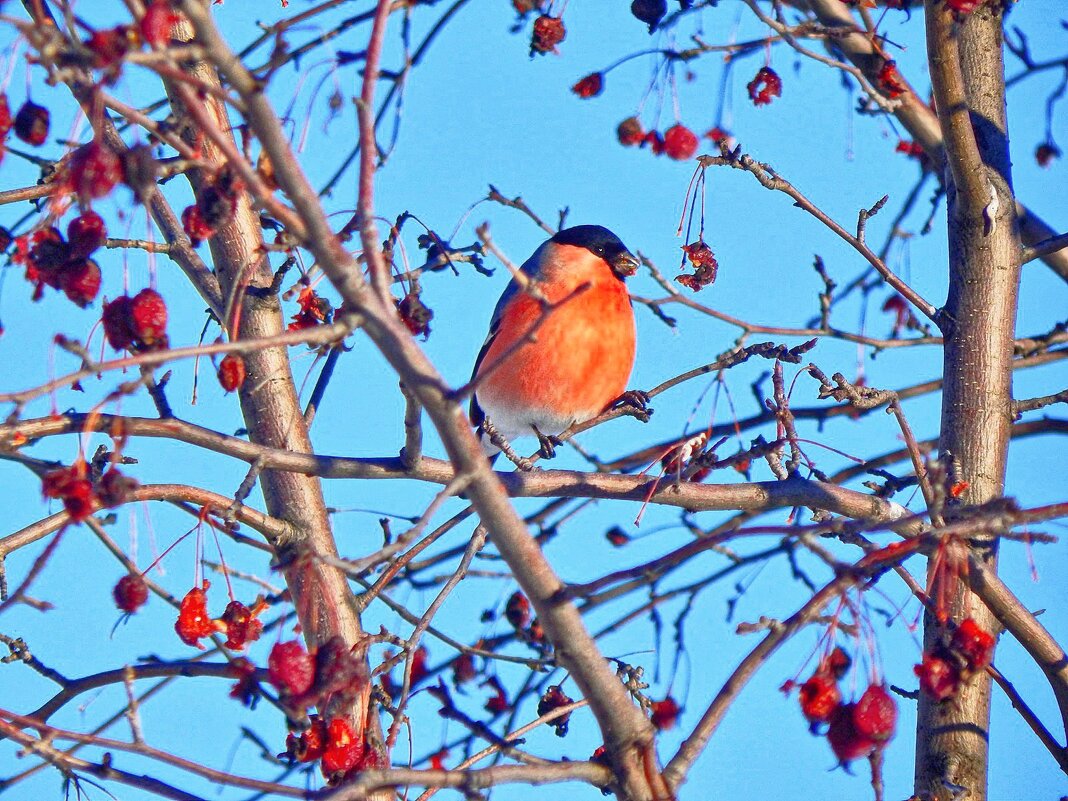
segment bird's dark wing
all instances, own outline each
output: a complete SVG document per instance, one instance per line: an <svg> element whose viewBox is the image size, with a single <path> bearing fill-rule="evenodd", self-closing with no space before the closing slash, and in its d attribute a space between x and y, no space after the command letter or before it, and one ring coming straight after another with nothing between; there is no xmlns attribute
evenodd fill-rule
<svg viewBox="0 0 1068 801"><path fill-rule="evenodd" d="M506 307L521 289L520 284L513 278L506 287L496 305L491 319L489 332L483 345L475 360L471 377L473 381L484 359L490 348L498 331L503 314ZM533 279L537 276L544 249L550 244L547 242L537 249L519 269ZM471 421L476 427L480 426L485 417L485 413L478 404L477 392L472 394L469 413Z"/></svg>

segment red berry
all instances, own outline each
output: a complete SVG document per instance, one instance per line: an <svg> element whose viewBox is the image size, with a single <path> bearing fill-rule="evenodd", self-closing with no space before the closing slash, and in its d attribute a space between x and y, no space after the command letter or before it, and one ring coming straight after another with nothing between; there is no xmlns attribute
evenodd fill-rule
<svg viewBox="0 0 1068 801"><path fill-rule="evenodd" d="M662 134L656 131L650 131L645 134L642 144L649 146L652 153L657 156L662 155L665 149L665 142Z"/></svg>
<svg viewBox="0 0 1068 801"><path fill-rule="evenodd" d="M64 268L60 276L60 287L69 299L80 307L85 308L95 299L99 291L101 283L101 272L96 262L90 259L84 259L68 263Z"/></svg>
<svg viewBox="0 0 1068 801"><path fill-rule="evenodd" d="M48 109L27 100L20 108L15 117L13 126L17 137L23 141L33 146L40 146L45 142L48 136L50 125L50 113Z"/></svg>
<svg viewBox="0 0 1068 801"><path fill-rule="evenodd" d="M232 392L242 386L246 377L246 368L244 360L239 354L232 353L224 357L220 363L218 371L218 379L221 386L227 393Z"/></svg>
<svg viewBox="0 0 1068 801"><path fill-rule="evenodd" d="M69 163L69 182L72 189L83 203L107 196L123 178L122 162L111 148L99 141L95 140L74 150Z"/></svg>
<svg viewBox="0 0 1068 801"><path fill-rule="evenodd" d="M428 657L428 651L425 646L421 645L412 653L410 680L410 685L414 687L428 676L429 670L427 663Z"/></svg>
<svg viewBox="0 0 1068 801"><path fill-rule="evenodd" d="M543 53L556 52L556 46L566 38L566 30L561 18L543 14L534 21L530 50L532 56L536 53Z"/></svg>
<svg viewBox="0 0 1068 801"><path fill-rule="evenodd" d="M194 244L198 244L202 241L211 238L215 233L215 228L206 221L199 206L195 204L185 208L181 216L184 230Z"/></svg>
<svg viewBox="0 0 1068 801"><path fill-rule="evenodd" d="M311 726L298 735L291 733L287 736L286 746L288 756L295 761L304 763L316 761L321 758L326 747L327 734L325 722L317 715L311 715L310 720Z"/></svg>
<svg viewBox="0 0 1068 801"><path fill-rule="evenodd" d="M116 79L124 57L133 48L139 45L137 32L130 26L121 25L113 28L92 31L84 44L92 54L92 66L97 69L106 70L110 72L105 78L106 82L111 83Z"/></svg>
<svg viewBox="0 0 1068 801"><path fill-rule="evenodd" d="M970 617L962 621L954 632L950 648L962 657L971 671L981 671L991 664L995 641L993 636L982 628Z"/></svg>
<svg viewBox="0 0 1068 801"><path fill-rule="evenodd" d="M900 140L895 148L895 152L904 154L910 158L921 159L925 152L921 144L914 141Z"/></svg>
<svg viewBox="0 0 1068 801"><path fill-rule="evenodd" d="M505 609L505 617L515 629L523 629L529 624L531 617L531 606L529 600L522 592L516 591L507 601Z"/></svg>
<svg viewBox="0 0 1068 801"><path fill-rule="evenodd" d="M669 730L675 726L681 710L676 701L670 695L661 701L653 701L650 706L651 715L650 719L652 724L657 730L662 731Z"/></svg>
<svg viewBox="0 0 1068 801"><path fill-rule="evenodd" d="M175 624L175 631L184 643L202 649L199 639L212 635L217 629L215 622L211 619L207 609L206 591L210 585L205 579L202 587L193 587L183 598L180 604L179 616Z"/></svg>
<svg viewBox="0 0 1068 801"><path fill-rule="evenodd" d="M620 526L614 526L606 532L605 536L609 543L615 547L622 547L630 542L630 537Z"/></svg>
<svg viewBox="0 0 1068 801"><path fill-rule="evenodd" d="M238 601L234 600L228 603L220 620L227 635L225 646L230 649L239 650L245 648L248 643L258 640L263 630L263 624L257 618L266 606L261 600L251 609Z"/></svg>
<svg viewBox="0 0 1068 801"><path fill-rule="evenodd" d="M834 753L841 764L847 764L851 761L869 756L876 749L876 742L856 729L854 718L855 704L840 705L831 717L826 735Z"/></svg>
<svg viewBox="0 0 1068 801"><path fill-rule="evenodd" d="M139 574L127 574L121 577L113 589L113 596L118 608L127 614L131 614L145 604L148 598L148 588L146 582Z"/></svg>
<svg viewBox="0 0 1068 801"><path fill-rule="evenodd" d="M645 139L645 132L638 117L631 117L625 118L617 127L617 137L619 142L625 146L636 146L642 144Z"/></svg>
<svg viewBox="0 0 1068 801"><path fill-rule="evenodd" d="M571 87L571 91L581 98L585 99L597 96L603 91L604 76L599 71L588 75L582 78Z"/></svg>
<svg viewBox="0 0 1068 801"><path fill-rule="evenodd" d="M114 300L104 304L102 322L105 336L109 344L116 350L124 350L131 347L134 343L134 336L129 324L129 312L132 298L122 295Z"/></svg>
<svg viewBox="0 0 1068 801"><path fill-rule="evenodd" d="M294 640L275 644L272 649L268 658L268 679L278 689L290 695L300 695L306 692L312 685L315 673L315 664L313 658L307 653L299 642Z"/></svg>
<svg viewBox="0 0 1068 801"><path fill-rule="evenodd" d="M425 339L431 332L430 323L434 315L433 310L426 306L417 292L409 292L396 302L398 313L402 321L413 336L422 335Z"/></svg>
<svg viewBox="0 0 1068 801"><path fill-rule="evenodd" d="M491 677L483 686L489 686L494 690L494 695L490 697L484 705L484 709L496 716L502 714L510 709L510 705L507 698L505 691L499 680L495 677Z"/></svg>
<svg viewBox="0 0 1068 801"><path fill-rule="evenodd" d="M540 699L537 709L537 713L540 717L552 711L573 703L573 699L565 694L560 685L550 685ZM566 736L571 713L569 712L559 717L554 719L551 724L554 728L557 736L561 737Z"/></svg>
<svg viewBox="0 0 1068 801"><path fill-rule="evenodd" d="M106 242L107 238L106 225L100 215L92 211L87 211L69 221L67 229L67 235L71 259L81 259L89 256Z"/></svg>
<svg viewBox="0 0 1068 801"><path fill-rule="evenodd" d="M1036 163L1043 168L1048 167L1053 161L1061 156L1061 151L1054 143L1050 142L1040 144L1036 149L1035 154Z"/></svg>
<svg viewBox="0 0 1068 801"><path fill-rule="evenodd" d="M321 767L325 776L332 779L338 774L346 773L357 765L363 755L364 747L362 738L355 733L348 721L343 718L338 717L332 719L327 727L327 738L326 747L323 753Z"/></svg>
<svg viewBox="0 0 1068 801"><path fill-rule="evenodd" d="M92 484L87 476L84 461L69 467L56 469L44 475L42 479L42 492L45 497L62 500L64 507L73 522L80 522L88 518L95 506L97 501Z"/></svg>
<svg viewBox="0 0 1068 801"><path fill-rule="evenodd" d="M13 125L13 120L11 114L10 107L6 93L0 92L0 139L5 138Z"/></svg>
<svg viewBox="0 0 1068 801"><path fill-rule="evenodd" d="M892 60L885 60L876 77L880 87L891 98L896 98L906 93L908 88L896 67L896 62Z"/></svg>
<svg viewBox="0 0 1068 801"><path fill-rule="evenodd" d="M841 703L841 694L836 682L832 676L826 672L818 671L800 686L799 693L799 698L802 714L811 723L828 722Z"/></svg>
<svg viewBox="0 0 1068 801"><path fill-rule="evenodd" d="M330 302L317 294L315 290L310 287L305 287L300 292L297 301L301 310L291 318L293 322L289 323L288 330L300 330L316 326L329 320L332 314L332 308Z"/></svg>
<svg viewBox="0 0 1068 801"><path fill-rule="evenodd" d="M982 0L946 0L946 5L955 12L959 14L970 14L981 4Z"/></svg>
<svg viewBox="0 0 1068 801"><path fill-rule="evenodd" d="M920 689L930 697L939 702L949 699L955 695L960 683L960 672L956 665L950 660L939 654L924 653L921 664L914 666L914 673L919 677Z"/></svg>
<svg viewBox="0 0 1068 801"><path fill-rule="evenodd" d="M775 71L768 67L762 67L751 82L747 84L748 93L755 106L770 104L775 97L780 97L782 92L782 81Z"/></svg>
<svg viewBox="0 0 1068 801"><path fill-rule="evenodd" d="M664 133L664 152L671 158L675 160L688 160L696 154L698 147L698 138L690 129L680 124L675 124Z"/></svg>
<svg viewBox="0 0 1068 801"><path fill-rule="evenodd" d="M453 678L453 682L457 687L472 680L477 676L477 672L473 655L469 653L463 653L452 661Z"/></svg>
<svg viewBox="0 0 1068 801"><path fill-rule="evenodd" d="M136 343L148 347L164 342L166 338L166 327L168 319L167 308L164 300L158 292L146 287L130 300L128 317L130 328Z"/></svg>
<svg viewBox="0 0 1068 801"><path fill-rule="evenodd" d="M167 46L171 40L171 29L182 19L168 0L154 0L147 8L140 22L140 30L142 38L152 47L158 48Z"/></svg>
<svg viewBox="0 0 1068 801"><path fill-rule="evenodd" d="M825 658L821 660L820 669L828 672L836 679L841 680L847 673L852 663L851 657L840 647L836 647Z"/></svg>
<svg viewBox="0 0 1068 801"><path fill-rule="evenodd" d="M896 703L883 685L870 685L854 705L853 716L854 725L860 734L878 742L888 741L895 732L897 713Z"/></svg>
<svg viewBox="0 0 1068 801"><path fill-rule="evenodd" d="M730 145L732 138L731 134L727 131L719 126L715 126L709 130L704 134L705 137L712 141L713 144L719 146L725 143Z"/></svg>
<svg viewBox="0 0 1068 801"><path fill-rule="evenodd" d="M112 467L104 473L99 482L96 489L98 497L102 505L109 508L120 506L128 500L129 494L139 486L139 482L135 479L124 474L117 467Z"/></svg>

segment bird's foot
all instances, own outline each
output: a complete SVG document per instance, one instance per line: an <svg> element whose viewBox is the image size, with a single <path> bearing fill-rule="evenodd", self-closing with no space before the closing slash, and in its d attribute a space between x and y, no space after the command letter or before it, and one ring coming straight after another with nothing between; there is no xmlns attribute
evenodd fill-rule
<svg viewBox="0 0 1068 801"><path fill-rule="evenodd" d="M621 395L615 405L622 410L624 414L634 417L643 422L648 422L654 410L649 407L650 398L648 394L641 390L628 390Z"/></svg>
<svg viewBox="0 0 1068 801"><path fill-rule="evenodd" d="M560 438L552 435L546 435L539 431L536 426L531 426L540 443L539 454L543 459L551 459L555 457L555 448L563 442Z"/></svg>
<svg viewBox="0 0 1068 801"><path fill-rule="evenodd" d="M528 472L534 469L534 465L528 458L519 456L510 443L497 429L487 415L483 420L479 427L493 445L497 447L503 455L521 471Z"/></svg>

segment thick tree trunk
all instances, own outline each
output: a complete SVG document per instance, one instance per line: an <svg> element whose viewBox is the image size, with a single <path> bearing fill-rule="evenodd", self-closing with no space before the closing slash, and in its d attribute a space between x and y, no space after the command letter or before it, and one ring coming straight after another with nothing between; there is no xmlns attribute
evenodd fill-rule
<svg viewBox="0 0 1068 801"><path fill-rule="evenodd" d="M1002 12L999 4L991 1L958 21L941 0L927 0L928 47L934 91L946 147L949 212L949 291L944 313L944 384L940 452L951 460L954 481L968 482L960 502L978 505L1003 493L1009 431L1012 419L1011 373L1021 250L1010 174L1002 51ZM921 694L918 715L915 790L922 799L950 799L966 788L969 801L986 800L991 678L984 672L967 682L955 699L938 704ZM955 622L970 616L989 632L998 631L994 617L962 583L953 579L948 613ZM925 619L925 648L930 648L943 633L931 615ZM982 556L992 567L996 564L996 545L992 540Z"/></svg>

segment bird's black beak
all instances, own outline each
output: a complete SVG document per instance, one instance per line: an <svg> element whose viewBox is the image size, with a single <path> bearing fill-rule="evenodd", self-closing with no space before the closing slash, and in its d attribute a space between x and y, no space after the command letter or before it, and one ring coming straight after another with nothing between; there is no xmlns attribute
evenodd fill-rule
<svg viewBox="0 0 1068 801"><path fill-rule="evenodd" d="M639 260L632 254L628 251L624 251L613 258L610 263L614 273L622 279L634 275L637 271L640 264Z"/></svg>

